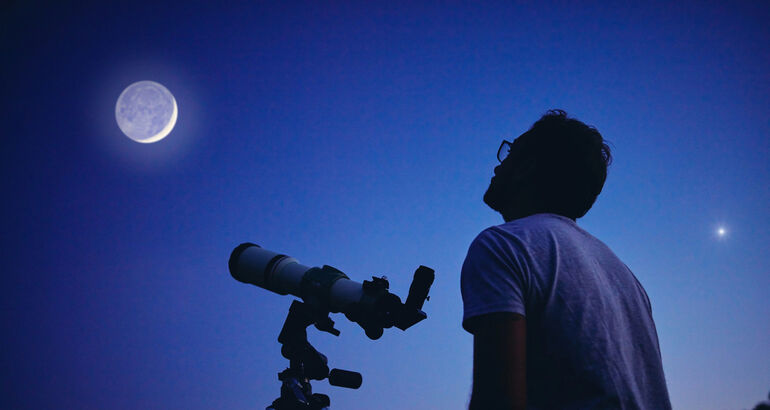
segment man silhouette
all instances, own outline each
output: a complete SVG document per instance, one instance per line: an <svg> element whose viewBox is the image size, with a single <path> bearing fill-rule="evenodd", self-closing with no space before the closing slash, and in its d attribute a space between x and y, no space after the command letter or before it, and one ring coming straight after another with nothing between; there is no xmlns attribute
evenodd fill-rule
<svg viewBox="0 0 770 410"><path fill-rule="evenodd" d="M483 201L502 216L506 223L483 230L472 243L462 268L461 287L464 305L463 327L474 336L472 409L671 409L650 302L645 291L628 267L603 243L579 227L575 221L589 210L603 187L611 158L610 149L596 129L568 116L562 110L551 110L512 143L503 141L498 152L499 164Z"/></svg>

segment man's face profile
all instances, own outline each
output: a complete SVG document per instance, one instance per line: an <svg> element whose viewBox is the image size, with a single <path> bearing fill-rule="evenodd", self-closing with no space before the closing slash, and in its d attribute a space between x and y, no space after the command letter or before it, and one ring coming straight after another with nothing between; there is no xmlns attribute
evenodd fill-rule
<svg viewBox="0 0 770 410"><path fill-rule="evenodd" d="M514 140L510 147L510 151L501 163L494 168L494 175L484 196L484 202L494 210L501 213L506 221L512 219L517 211L515 210L522 207L522 196L525 195L526 180L529 178L532 167L532 160L525 157L525 153L522 150L522 140L524 134Z"/></svg>

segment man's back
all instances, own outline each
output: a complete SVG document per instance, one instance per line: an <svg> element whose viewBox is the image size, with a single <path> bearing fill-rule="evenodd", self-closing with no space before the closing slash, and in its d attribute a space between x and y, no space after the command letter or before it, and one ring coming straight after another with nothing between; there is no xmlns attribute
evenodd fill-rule
<svg viewBox="0 0 770 410"><path fill-rule="evenodd" d="M665 409L670 407L661 361L658 340L647 295L632 273L607 246L580 228L571 219L553 214L537 214L484 230L472 243L462 271L462 288L465 307L464 326L468 319L489 313L502 312L516 313L526 317L527 337L527 395L529 408L624 408Z"/></svg>

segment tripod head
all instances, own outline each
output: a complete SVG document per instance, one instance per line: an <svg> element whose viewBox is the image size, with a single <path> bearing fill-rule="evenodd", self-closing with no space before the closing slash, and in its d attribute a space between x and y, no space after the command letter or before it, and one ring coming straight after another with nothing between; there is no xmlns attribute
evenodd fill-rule
<svg viewBox="0 0 770 410"><path fill-rule="evenodd" d="M290 361L290 367L278 374L278 379L282 382L281 395L268 409L278 410L295 409L327 409L330 403L328 396L320 394L313 394L309 380L318 380L329 379L330 384L354 389L360 387L362 379L359 373L336 369L329 370L327 357L319 352L308 342L306 328L313 323L318 329L338 336L340 332L333 327L334 323L328 316L328 312L322 312L305 303L294 300L290 307L288 315L277 341L282 344L281 354Z"/></svg>

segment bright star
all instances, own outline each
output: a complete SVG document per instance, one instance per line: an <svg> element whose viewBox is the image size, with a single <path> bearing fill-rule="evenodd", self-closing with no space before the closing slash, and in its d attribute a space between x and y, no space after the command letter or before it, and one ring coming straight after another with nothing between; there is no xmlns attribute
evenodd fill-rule
<svg viewBox="0 0 770 410"><path fill-rule="evenodd" d="M718 236L720 238L725 236L727 232L725 227L718 227L716 232Z"/></svg>

